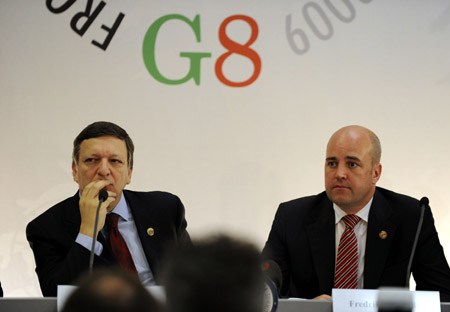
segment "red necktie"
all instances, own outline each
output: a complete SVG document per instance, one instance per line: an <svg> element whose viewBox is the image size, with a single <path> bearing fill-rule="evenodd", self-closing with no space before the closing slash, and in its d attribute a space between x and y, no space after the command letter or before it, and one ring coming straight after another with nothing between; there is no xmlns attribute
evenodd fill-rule
<svg viewBox="0 0 450 312"><path fill-rule="evenodd" d="M354 226L359 222L360 218L355 215L347 215L342 218L346 227L342 235L339 243L336 263L335 280L334 288L356 289L358 285L358 245L356 236L354 230Z"/></svg>
<svg viewBox="0 0 450 312"><path fill-rule="evenodd" d="M118 229L118 222L119 214L111 213L106 216L106 223L109 235L109 240L111 248L120 266L124 269L132 273L137 275L137 271L130 253L125 241L123 237L120 233Z"/></svg>

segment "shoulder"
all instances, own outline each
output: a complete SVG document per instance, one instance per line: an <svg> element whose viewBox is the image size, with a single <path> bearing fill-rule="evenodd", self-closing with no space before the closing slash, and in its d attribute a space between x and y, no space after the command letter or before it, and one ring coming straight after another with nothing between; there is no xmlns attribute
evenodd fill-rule
<svg viewBox="0 0 450 312"><path fill-rule="evenodd" d="M162 191L154 191L144 192L128 190L124 190L123 192L126 199L130 201L143 201L157 203L174 204L178 204L180 201L179 197L171 193Z"/></svg>
<svg viewBox="0 0 450 312"><path fill-rule="evenodd" d="M301 215L304 216L308 215L312 213L319 213L323 209L332 208L332 204L326 195L325 191L324 191L316 195L308 196L295 199L285 202L281 203L278 209L278 214L284 214L288 216L288 217L293 215L297 216Z"/></svg>
<svg viewBox="0 0 450 312"><path fill-rule="evenodd" d="M63 232L67 230L66 226L69 224L77 225L81 222L81 218L78 206L79 198L78 193L73 196L68 198L56 204L42 213L30 222L28 224L26 228L26 233L28 238L34 235L41 235L45 232L51 232L55 231L59 232Z"/></svg>
<svg viewBox="0 0 450 312"><path fill-rule="evenodd" d="M124 194L125 198L133 211L140 211L148 213L151 211L157 211L160 213L179 213L184 211L184 207L179 197L175 195L168 192L159 191L141 192L136 191L124 190Z"/></svg>
<svg viewBox="0 0 450 312"><path fill-rule="evenodd" d="M169 226L183 222L185 214L185 209L179 197L171 193L159 191L143 192L124 190L124 194L131 211L134 216L135 222L140 223L144 223L148 222L161 225L166 224Z"/></svg>
<svg viewBox="0 0 450 312"><path fill-rule="evenodd" d="M315 195L313 195L299 198L284 202L280 204L280 208L283 207L283 209L288 209L288 210L301 208L304 209L312 208L322 203L327 201L330 202L327 197L325 191Z"/></svg>
<svg viewBox="0 0 450 312"><path fill-rule="evenodd" d="M381 220L385 219L389 219L392 224L402 224L404 225L409 224L414 225L419 218L421 211L419 201L413 197L391 191L383 188L377 187L371 209L369 215L369 219L374 217ZM432 214L429 206L426 206L426 215L432 218Z"/></svg>
<svg viewBox="0 0 450 312"><path fill-rule="evenodd" d="M419 208L419 200L410 196L398 193L379 187L377 187L375 195L373 200L379 201L383 201L393 209L395 210L402 209L414 209L414 207Z"/></svg>
<svg viewBox="0 0 450 312"><path fill-rule="evenodd" d="M73 196L66 199L56 204L48 209L32 220L29 224L47 222L63 218L70 216L72 211L78 211L78 193Z"/></svg>

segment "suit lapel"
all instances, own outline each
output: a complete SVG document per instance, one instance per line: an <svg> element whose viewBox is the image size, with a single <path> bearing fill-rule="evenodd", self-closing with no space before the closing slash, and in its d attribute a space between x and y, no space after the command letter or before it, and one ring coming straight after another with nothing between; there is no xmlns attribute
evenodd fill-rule
<svg viewBox="0 0 450 312"><path fill-rule="evenodd" d="M391 222L392 210L388 203L381 193L377 190L375 193L371 208L369 214L369 219L367 233L365 256L364 279L364 288L368 288L373 289L378 288L380 279L390 250L397 226L397 224ZM383 231L388 235L382 235Z"/></svg>
<svg viewBox="0 0 450 312"><path fill-rule="evenodd" d="M335 253L335 216L332 204L328 199L323 199L315 209L309 218L309 223L306 228L308 235L312 257L319 284L319 288L322 293L329 293L333 287L334 279Z"/></svg>

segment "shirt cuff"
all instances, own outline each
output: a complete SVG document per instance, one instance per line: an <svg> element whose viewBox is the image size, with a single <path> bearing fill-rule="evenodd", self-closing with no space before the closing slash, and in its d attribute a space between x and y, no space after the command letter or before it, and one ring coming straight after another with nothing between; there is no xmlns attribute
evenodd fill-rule
<svg viewBox="0 0 450 312"><path fill-rule="evenodd" d="M91 250L92 244L93 239L85 234L79 233L75 241L77 243L89 250ZM98 241L96 241L95 244L94 251L95 255L100 256L103 250L103 245Z"/></svg>

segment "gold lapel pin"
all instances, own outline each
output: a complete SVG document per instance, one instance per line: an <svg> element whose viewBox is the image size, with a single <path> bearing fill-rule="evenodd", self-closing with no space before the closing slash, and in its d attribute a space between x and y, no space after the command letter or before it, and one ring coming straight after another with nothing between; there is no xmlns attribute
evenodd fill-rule
<svg viewBox="0 0 450 312"><path fill-rule="evenodd" d="M379 233L379 237L384 240L385 239L387 238L387 232L386 231L382 231Z"/></svg>
<svg viewBox="0 0 450 312"><path fill-rule="evenodd" d="M149 227L147 230L147 234L150 236L154 236L155 232L153 228Z"/></svg>

